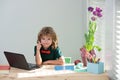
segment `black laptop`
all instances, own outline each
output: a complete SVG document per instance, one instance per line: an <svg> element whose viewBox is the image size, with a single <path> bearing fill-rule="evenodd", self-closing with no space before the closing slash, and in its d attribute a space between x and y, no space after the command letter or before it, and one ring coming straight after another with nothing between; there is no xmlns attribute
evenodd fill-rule
<svg viewBox="0 0 120 80"><path fill-rule="evenodd" d="M29 70L38 68L40 67L36 66L36 64L28 63L26 60L25 56L22 54L12 52L4 51L4 53L8 62L11 67L19 68L22 69Z"/></svg>

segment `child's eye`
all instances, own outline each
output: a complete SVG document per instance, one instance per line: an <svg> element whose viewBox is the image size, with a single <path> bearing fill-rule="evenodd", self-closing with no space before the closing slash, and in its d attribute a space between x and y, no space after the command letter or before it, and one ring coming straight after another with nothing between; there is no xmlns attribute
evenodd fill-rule
<svg viewBox="0 0 120 80"><path fill-rule="evenodd" d="M49 37L48 40L51 40Z"/></svg>

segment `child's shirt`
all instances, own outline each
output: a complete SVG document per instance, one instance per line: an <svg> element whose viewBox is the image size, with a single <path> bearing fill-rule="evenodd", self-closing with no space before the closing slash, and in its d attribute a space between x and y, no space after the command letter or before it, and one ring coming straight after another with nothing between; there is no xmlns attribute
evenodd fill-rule
<svg viewBox="0 0 120 80"><path fill-rule="evenodd" d="M40 50L41 57L43 62L49 60L56 60L62 56L62 52L60 50L58 46L56 49L52 49L51 45L46 51L42 46ZM34 48L34 57L36 54L36 45Z"/></svg>

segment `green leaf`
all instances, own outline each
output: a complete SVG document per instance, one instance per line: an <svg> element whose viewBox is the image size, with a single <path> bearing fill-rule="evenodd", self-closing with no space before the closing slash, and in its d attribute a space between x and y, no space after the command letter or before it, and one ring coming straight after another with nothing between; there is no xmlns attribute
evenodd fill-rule
<svg viewBox="0 0 120 80"><path fill-rule="evenodd" d="M101 47L95 45L94 48L95 48L99 51L103 50L101 48Z"/></svg>
<svg viewBox="0 0 120 80"><path fill-rule="evenodd" d="M101 51L101 48L100 47L95 45L94 47L94 39L95 41L94 37L97 25L96 22L90 21L89 22L89 28L87 33L85 33L85 41L86 39L85 43L85 47L88 52L95 48L99 51Z"/></svg>

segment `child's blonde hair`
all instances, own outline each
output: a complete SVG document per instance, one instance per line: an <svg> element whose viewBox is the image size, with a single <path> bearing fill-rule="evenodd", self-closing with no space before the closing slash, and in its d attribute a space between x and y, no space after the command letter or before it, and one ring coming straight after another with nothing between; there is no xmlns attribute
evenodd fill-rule
<svg viewBox="0 0 120 80"><path fill-rule="evenodd" d="M58 41L57 36L53 28L49 26L46 26L42 28L38 34L38 37L37 42L40 41L41 41L41 37L44 36L51 36L52 38L52 45L51 45L53 49L57 48L58 44Z"/></svg>

